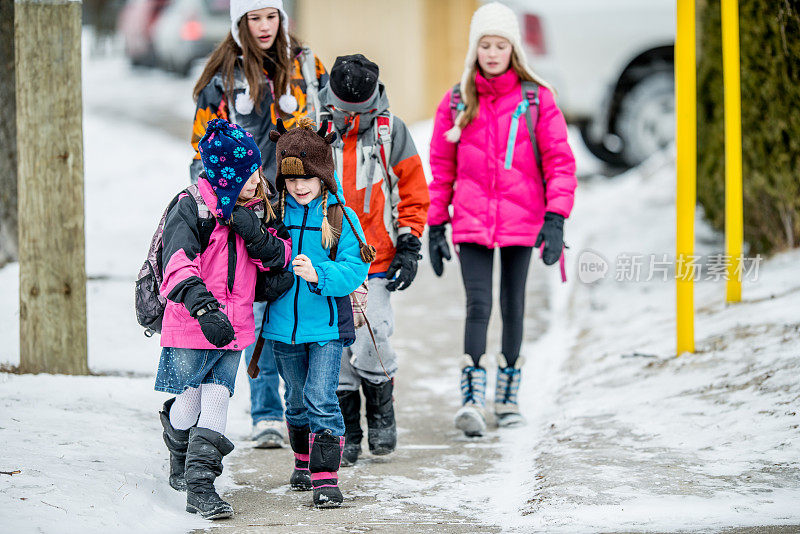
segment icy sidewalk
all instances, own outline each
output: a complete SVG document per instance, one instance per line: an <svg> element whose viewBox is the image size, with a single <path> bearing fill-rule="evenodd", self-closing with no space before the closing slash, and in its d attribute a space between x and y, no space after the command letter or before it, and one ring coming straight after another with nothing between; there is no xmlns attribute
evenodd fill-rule
<svg viewBox="0 0 800 534"><path fill-rule="evenodd" d="M499 523L526 531L659 531L800 523L800 418L797 413L800 396L800 281L797 277L800 250L782 254L761 265L757 281L745 281L743 303L733 306L724 306L724 282L700 281L695 290L697 354L675 358L675 289L671 271L667 281L616 282L614 265L618 254L674 254L674 166L669 158L652 160L649 165L609 182L583 184L566 230L572 268L580 252L588 247L607 258L610 270L604 280L591 285L581 284L574 275L566 287L551 277L551 327L546 335L526 349L531 361L524 373L523 393L531 426L506 434L506 454L499 468L503 486L490 488L488 512ZM698 220L698 255L722 252L721 242Z"/></svg>

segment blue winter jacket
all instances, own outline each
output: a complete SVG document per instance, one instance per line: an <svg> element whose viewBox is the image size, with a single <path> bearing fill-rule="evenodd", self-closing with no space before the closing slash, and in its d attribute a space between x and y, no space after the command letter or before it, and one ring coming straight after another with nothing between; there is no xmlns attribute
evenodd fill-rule
<svg viewBox="0 0 800 534"><path fill-rule="evenodd" d="M322 206L320 196L305 206L299 205L292 196L286 194L286 211L283 222L291 234L292 248L292 260L299 254L305 254L311 261L318 274L319 280L316 284L310 283L296 275L292 288L280 298L268 304L262 336L267 339L290 343L318 342L324 344L333 340L342 340L345 346L351 345L356 338L351 304L349 296L367 277L369 264L361 260L359 243L346 219L343 220L341 235L338 242L336 261L331 260L329 256L330 250L323 247L321 243ZM350 208L344 207L362 239L364 235L357 216ZM333 195L328 195L329 205L337 202Z"/></svg>

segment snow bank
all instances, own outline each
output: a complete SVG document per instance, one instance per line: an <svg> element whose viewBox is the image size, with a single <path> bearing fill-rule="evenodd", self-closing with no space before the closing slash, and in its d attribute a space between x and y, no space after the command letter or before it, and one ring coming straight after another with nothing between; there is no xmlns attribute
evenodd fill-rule
<svg viewBox="0 0 800 534"><path fill-rule="evenodd" d="M724 303L724 281L699 281L695 286L697 354L675 357L675 287L672 270L667 281L615 281L614 259L620 254L673 254L675 172L673 155L665 154L613 181L592 181L580 187L574 214L566 226L572 268L583 249L590 248L609 260L610 269L605 279L590 285L579 282L575 268L570 283L561 287L555 275L551 279L551 328L545 336L524 349L532 361L525 370L522 387L523 403L531 425L503 433L509 447L496 479L503 484L486 493L492 518L505 526L546 531L576 531L701 529L800 522L800 463L800 420L796 412L800 390L797 339L800 332L800 282L796 275L800 251L784 253L761 265L757 280L745 278L743 303L727 307ZM718 237L697 218L698 255L723 251Z"/></svg>

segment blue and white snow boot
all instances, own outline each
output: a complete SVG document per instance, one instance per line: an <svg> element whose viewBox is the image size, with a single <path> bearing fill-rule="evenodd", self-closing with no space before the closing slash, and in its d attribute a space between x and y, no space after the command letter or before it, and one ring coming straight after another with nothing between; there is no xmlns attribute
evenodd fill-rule
<svg viewBox="0 0 800 534"><path fill-rule="evenodd" d="M504 354L497 354L497 365L498 363L494 408L497 423L499 427L508 427L521 425L525 423L525 419L519 412L518 393L521 380L521 368L524 363L524 357L520 355L515 362L513 366L509 366Z"/></svg>
<svg viewBox="0 0 800 534"><path fill-rule="evenodd" d="M480 357L476 366L471 356L464 354L461 376L461 384L462 406L456 414L454 422L456 427L469 437L481 436L486 429L485 398L487 376L485 368L481 366L481 360L485 355Z"/></svg>

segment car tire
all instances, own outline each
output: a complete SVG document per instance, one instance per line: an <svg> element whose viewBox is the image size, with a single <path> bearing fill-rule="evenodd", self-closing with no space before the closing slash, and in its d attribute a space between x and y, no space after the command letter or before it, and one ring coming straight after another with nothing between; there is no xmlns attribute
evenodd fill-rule
<svg viewBox="0 0 800 534"><path fill-rule="evenodd" d="M627 168L628 166L621 153L609 150L604 144L602 140L594 139L591 133L592 128L590 123L585 123L580 126L580 131L583 142L590 153L608 165L615 167Z"/></svg>
<svg viewBox="0 0 800 534"><path fill-rule="evenodd" d="M654 153L666 148L675 141L675 105L673 72L669 70L658 70L644 76L622 97L616 120L616 132L622 140L622 158L626 164L632 167L638 165Z"/></svg>

